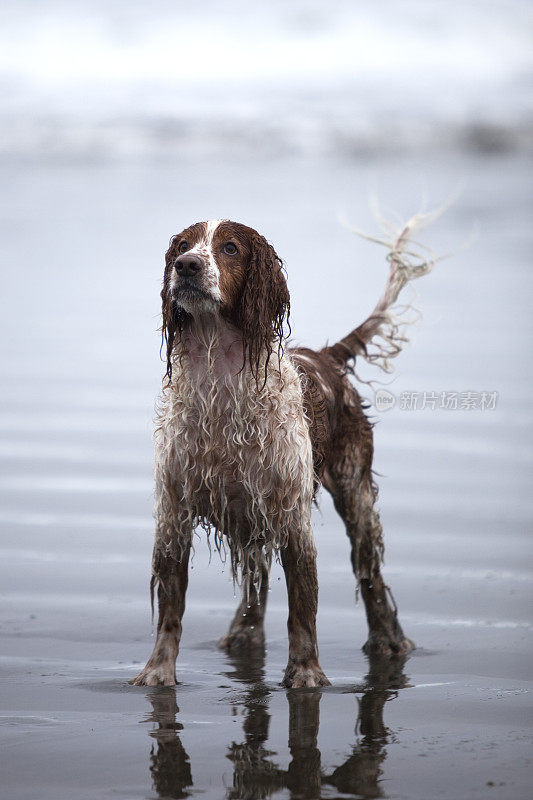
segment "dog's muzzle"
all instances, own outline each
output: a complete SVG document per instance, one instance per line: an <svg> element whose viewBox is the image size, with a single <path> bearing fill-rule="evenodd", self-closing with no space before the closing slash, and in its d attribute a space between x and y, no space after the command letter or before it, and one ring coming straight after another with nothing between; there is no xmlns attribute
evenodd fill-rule
<svg viewBox="0 0 533 800"><path fill-rule="evenodd" d="M205 262L198 254L184 253L179 256L174 263L175 277L172 288L172 293L179 304L185 307L195 307L199 300L203 300L210 299L210 294L202 284L202 280L205 270Z"/></svg>

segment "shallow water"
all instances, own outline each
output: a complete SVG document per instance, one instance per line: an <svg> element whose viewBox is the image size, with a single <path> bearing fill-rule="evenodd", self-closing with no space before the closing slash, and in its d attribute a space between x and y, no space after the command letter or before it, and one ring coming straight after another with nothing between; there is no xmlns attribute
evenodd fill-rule
<svg viewBox="0 0 533 800"><path fill-rule="evenodd" d="M3 166L3 179L11 188L2 216L3 297L0 421L1 629L1 718L3 793L7 798L162 797L250 798L254 797L529 798L531 743L531 387L527 340L531 332L531 201L527 180L532 161L522 156L468 159L443 155L425 160L373 158L363 162L278 160L268 164L203 162L162 164ZM370 663L360 650L366 635L363 606L355 607L347 541L327 496L315 516L320 586L319 637L322 664L333 686L321 691L287 692L278 686L286 660L286 599L280 567L274 566L267 618L268 650L265 663L233 661L215 648L236 606L228 569L197 540L175 690L128 687L152 646L147 585L151 546L151 418L161 370L156 332L162 257L169 235L195 219L229 215L261 229L286 261L293 304L294 340L315 346L343 335L369 312L384 282L385 268L379 248L350 236L334 219L338 209L365 230L374 231L367 206L371 187L402 216L418 209L424 187L431 187L430 206L463 186L462 192L442 219L420 237L438 253L456 252L417 286L424 318L397 364L395 380L388 388L398 400L393 411L376 412L376 461L386 545L386 574L397 600L404 629L420 646L404 664ZM402 392L444 392L498 393L495 409L401 409Z"/></svg>

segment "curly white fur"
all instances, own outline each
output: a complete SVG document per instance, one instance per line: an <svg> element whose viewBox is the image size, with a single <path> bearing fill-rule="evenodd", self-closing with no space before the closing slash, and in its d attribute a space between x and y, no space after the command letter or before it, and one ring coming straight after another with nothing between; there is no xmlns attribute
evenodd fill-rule
<svg viewBox="0 0 533 800"><path fill-rule="evenodd" d="M273 356L268 364L266 384L260 388L248 368L229 373L219 365L228 357L220 324L203 329L199 326L195 333L196 357L189 341L175 351L172 383L162 391L155 435L156 453L156 545L155 549L179 560L196 527L214 533L217 550L228 543L234 577L240 567L246 590L253 584L259 589L261 556L269 562L273 554L286 546L290 534L297 535L304 546L313 547L310 517L313 483L312 449L303 406L301 380L289 356Z"/></svg>

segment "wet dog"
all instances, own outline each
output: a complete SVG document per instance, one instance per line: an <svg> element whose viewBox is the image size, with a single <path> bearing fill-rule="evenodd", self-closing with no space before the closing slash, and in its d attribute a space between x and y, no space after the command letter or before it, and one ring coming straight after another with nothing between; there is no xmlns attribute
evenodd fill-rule
<svg viewBox="0 0 533 800"><path fill-rule="evenodd" d="M163 332L167 368L159 407L155 437L156 529L151 588L158 596L157 640L149 661L132 683L139 685L174 685L188 577L188 563L194 529L201 527L230 555L233 572L242 582L243 598L228 632L219 644L229 652L261 646L271 556L280 557L287 581L289 656L283 682L286 687L315 687L329 683L319 663L316 630L317 594L316 554L311 527L311 505L320 484L330 492L350 539L352 567L365 605L369 629L366 653L405 654L415 646L402 632L394 602L380 572L383 551L382 526L375 506L377 491L372 475L373 437L363 402L350 379L356 356L384 363L399 352L403 338L390 310L406 282L430 270L431 262L413 263L405 249L411 229L409 224L391 245L389 255L390 272L385 290L370 317L341 340L318 351L286 347L285 328L290 302L282 263L272 246L256 230L225 219L196 223L172 238L167 254L162 293Z"/></svg>

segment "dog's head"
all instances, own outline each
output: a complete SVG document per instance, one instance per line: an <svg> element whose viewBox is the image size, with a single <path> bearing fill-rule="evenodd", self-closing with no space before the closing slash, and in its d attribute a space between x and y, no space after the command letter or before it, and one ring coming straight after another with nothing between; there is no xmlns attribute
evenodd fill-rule
<svg viewBox="0 0 533 800"><path fill-rule="evenodd" d="M172 238L167 253L162 293L163 335L167 349L167 374L170 379L172 369L171 356L176 337L195 317L203 315L218 315L232 324L242 334L245 359L256 376L265 351L267 362L276 343L281 346L284 334L283 325L289 314L289 295L281 261L272 246L256 231L244 225L227 220L213 220L194 224Z"/></svg>

